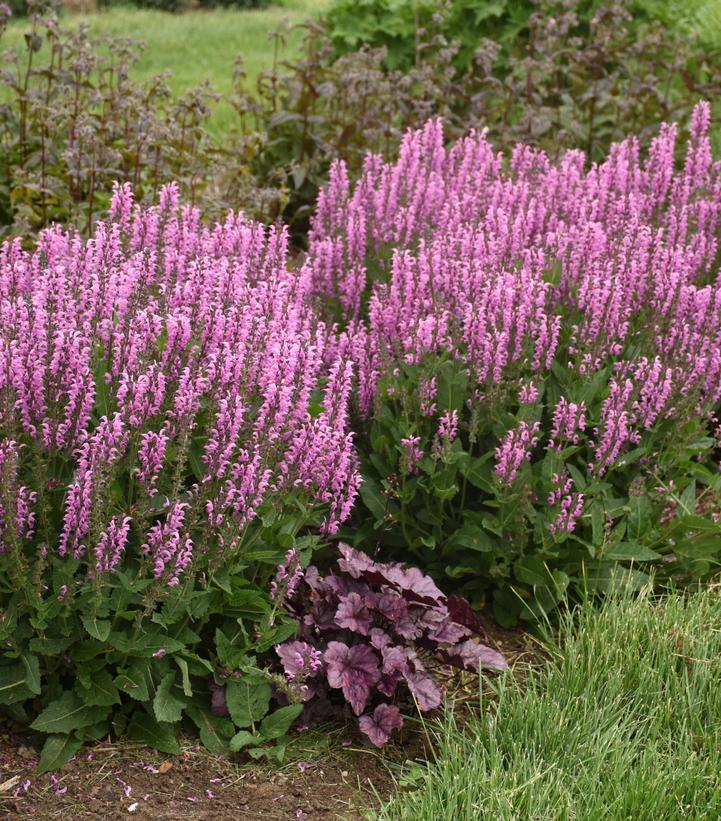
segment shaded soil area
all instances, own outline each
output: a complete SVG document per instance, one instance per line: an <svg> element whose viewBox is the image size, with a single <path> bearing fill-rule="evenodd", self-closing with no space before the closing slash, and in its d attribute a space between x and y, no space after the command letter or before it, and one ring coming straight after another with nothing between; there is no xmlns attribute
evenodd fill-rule
<svg viewBox="0 0 721 821"><path fill-rule="evenodd" d="M346 739L334 732L338 749L318 757L318 749L311 749L308 760L298 759L273 770L236 764L209 754L196 745L188 745L182 756L170 757L131 743L101 744L84 749L57 773L37 775L37 752L12 734L0 736L0 817L50 819L151 819L159 821L237 821L247 819L310 821L332 819L362 819L367 809L392 792L393 781L384 758L370 751L342 746L359 740Z"/></svg>
<svg viewBox="0 0 721 821"><path fill-rule="evenodd" d="M252 818L273 821L361 821L369 810L391 795L395 788L393 774L404 762L429 756L420 722L409 721L396 741L379 752L370 746L349 726L333 726L298 734L288 747L288 762L282 765L236 762L209 754L194 742L185 743L183 755L171 757L130 742L101 743L83 749L57 773L37 775L38 753L32 739L0 725L0 818L71 819L141 819L163 821L241 821ZM503 630L484 619L485 641L503 652L518 676L538 657L538 649L528 635L516 630ZM478 704L479 677L438 666L434 672L444 683L449 700L471 707Z"/></svg>

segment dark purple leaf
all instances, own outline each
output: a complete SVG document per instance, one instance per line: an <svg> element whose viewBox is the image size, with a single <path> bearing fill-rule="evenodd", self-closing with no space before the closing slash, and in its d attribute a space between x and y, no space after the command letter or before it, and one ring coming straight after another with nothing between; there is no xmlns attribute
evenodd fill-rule
<svg viewBox="0 0 721 821"><path fill-rule="evenodd" d="M303 580L314 593L322 596L325 592L325 580L320 575L318 570L315 566L311 565L306 570L304 574Z"/></svg>
<svg viewBox="0 0 721 821"><path fill-rule="evenodd" d="M350 593L340 601L335 614L335 620L337 625L342 628L347 629L362 635L368 635L372 621L372 616L365 606L363 598L357 593Z"/></svg>
<svg viewBox="0 0 721 821"><path fill-rule="evenodd" d="M305 616L304 621L307 626L320 631L325 631L337 629L335 618L336 606L331 605L324 601L316 601L311 607L311 612Z"/></svg>
<svg viewBox="0 0 721 821"><path fill-rule="evenodd" d="M398 684L404 677L399 673L395 673L393 674L383 674L377 685L376 684L378 691L391 698L395 693Z"/></svg>
<svg viewBox="0 0 721 821"><path fill-rule="evenodd" d="M447 606L450 616L453 621L466 627L475 634L485 634L482 624L478 615L471 607L466 599L458 596L450 596L447 600Z"/></svg>
<svg viewBox="0 0 721 821"><path fill-rule="evenodd" d="M394 730L400 729L404 723L399 710L395 705L379 704L371 714L362 716L359 720L360 729L376 747L382 747L390 738Z"/></svg>
<svg viewBox="0 0 721 821"><path fill-rule="evenodd" d="M313 703L340 689L356 715L361 715L371 699L380 695L396 698L409 690L422 711L439 707L442 698L441 688L416 655L414 642L452 664L475 671L480 665L507 670L505 660L497 651L468 639L470 631L480 629L480 621L468 604L458 597L447 599L430 578L417 569L398 564L381 563L346 545L340 545L339 572L322 578L314 567L306 569L304 595L295 598L292 612L301 623L297 641L288 643L278 653L288 677L303 681L302 697ZM381 721L374 723L374 715L364 716L363 724L378 741L388 740ZM321 667L316 654L311 666L309 651L324 651ZM339 701L337 694L331 700Z"/></svg>
<svg viewBox="0 0 721 821"><path fill-rule="evenodd" d="M408 608L406 615L397 621L392 625L395 632L407 640L411 641L420 637L424 631L424 627L422 623L422 619L425 613L425 609L416 606Z"/></svg>
<svg viewBox="0 0 721 821"><path fill-rule="evenodd" d="M435 584L432 579L424 574L417 568L405 568L401 565L389 565L387 570L384 574L388 580L402 591L406 599L433 605L444 604L446 599L443 593Z"/></svg>
<svg viewBox="0 0 721 821"><path fill-rule="evenodd" d="M381 652L385 646L386 647L391 644L391 638L385 631L379 628L372 628L370 631L370 638L372 646Z"/></svg>
<svg viewBox="0 0 721 821"><path fill-rule="evenodd" d="M226 701L226 689L224 685L218 685L213 682L209 683L209 689L211 693L211 711L215 716L224 717L230 716Z"/></svg>
<svg viewBox="0 0 721 821"><path fill-rule="evenodd" d="M507 662L501 653L485 645L477 643L471 639L454 646L439 649L437 653L442 659L455 666L472 671L477 672L480 666L505 671L509 669Z"/></svg>
<svg viewBox="0 0 721 821"><path fill-rule="evenodd" d="M325 584L326 590L331 592L338 600L352 593L359 594L364 597L369 591L368 585L363 581L356 580L347 576L330 575L325 578ZM333 597L326 593L326 598L330 601Z"/></svg>
<svg viewBox="0 0 721 821"><path fill-rule="evenodd" d="M396 622L406 618L408 613L408 607L405 601L400 594L392 590L386 590L375 598L374 607L382 617L391 622Z"/></svg>
<svg viewBox="0 0 721 821"><path fill-rule="evenodd" d="M390 646L385 648L381 651L382 657L382 672L385 674L404 674L408 668L409 655L409 651L404 648L396 646Z"/></svg>
<svg viewBox="0 0 721 821"><path fill-rule="evenodd" d="M347 700L357 715L363 712L372 687L380 680L380 673L377 654L367 645L360 644L350 647L343 642L331 641L323 657L326 664L328 681L329 685L334 688L341 688Z"/></svg>
<svg viewBox="0 0 721 821"><path fill-rule="evenodd" d="M339 559L338 564L340 568L356 579L362 579L372 586L380 586L385 582L403 593L404 597L412 601L417 601L431 605L445 603L446 597L435 584L432 579L424 574L417 568L407 568L399 563L376 563L366 555L342 543L339 548L343 558Z"/></svg>
<svg viewBox="0 0 721 821"><path fill-rule="evenodd" d="M441 702L441 691L437 684L425 670L422 669L411 672L407 672L404 676L410 690L417 702L420 709L425 711L437 708Z"/></svg>
<svg viewBox="0 0 721 821"><path fill-rule="evenodd" d="M469 629L448 619L429 633L428 634L428 639L446 644L455 644L462 639L467 637L470 633Z"/></svg>
<svg viewBox="0 0 721 821"><path fill-rule="evenodd" d="M346 544L340 543L339 548L342 558L338 560L339 567L355 579L359 579L363 573L375 571L375 562L368 556L360 551L358 551Z"/></svg>

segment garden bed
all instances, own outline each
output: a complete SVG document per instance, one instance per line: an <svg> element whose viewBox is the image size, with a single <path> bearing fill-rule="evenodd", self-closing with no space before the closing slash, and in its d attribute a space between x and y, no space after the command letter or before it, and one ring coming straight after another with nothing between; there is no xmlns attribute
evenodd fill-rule
<svg viewBox="0 0 721 821"><path fill-rule="evenodd" d="M52 819L104 818L108 821L127 818L196 821L203 819L226 821L238 819L361 819L364 809L391 795L393 780L384 761L375 753L342 747L351 740L334 729L332 751L318 758L318 747L308 750L309 761L301 758L277 769L244 769L204 751L196 745L188 745L181 756L167 757L135 744L101 744L85 749L57 773L38 776L36 772L37 754L15 734L0 735L0 763L3 784L13 784L0 793L0 816ZM310 740L310 747L320 744L316 738ZM29 780L27 791L21 788Z"/></svg>
<svg viewBox="0 0 721 821"><path fill-rule="evenodd" d="M342 818L348 821L365 818L365 812L391 797L396 787L393 772L406 762L429 759L426 736L419 723L407 724L402 733L380 754L369 746L352 726L331 725L295 735L288 747L288 761L282 766L241 763L207 753L199 744L186 741L181 756L166 756L130 741L89 745L56 773L37 775L38 753L29 737L6 726L0 727L0 815L51 819L104 818L110 821L131 817L166 821L235 820L240 818L317 820ZM538 659L539 644L522 629L503 629L481 613L485 641L503 653L518 678ZM477 705L479 678L454 668L434 669L434 673L442 680L454 705ZM456 712L462 721L465 710Z"/></svg>

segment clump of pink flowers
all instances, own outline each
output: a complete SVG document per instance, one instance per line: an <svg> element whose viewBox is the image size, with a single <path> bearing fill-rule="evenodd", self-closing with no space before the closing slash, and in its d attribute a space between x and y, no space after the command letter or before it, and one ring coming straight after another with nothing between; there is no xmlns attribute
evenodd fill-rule
<svg viewBox="0 0 721 821"><path fill-rule="evenodd" d="M676 167L678 125L663 124L645 156L635 136L613 146L605 162L589 165L582 151L569 151L555 163L542 151L520 145L506 158L492 148L484 132L475 132L448 146L440 119L406 134L395 162L369 155L360 179L353 185L342 162L336 162L313 217L309 255L304 267L316 294L339 300L351 331L361 411L370 418L377 411L380 387L399 365L421 365L444 357L463 364L469 376L469 390L502 404L512 392L522 407L536 406L555 364L578 375L579 384L604 372L607 397L599 417L591 421L583 399L561 396L553 412L553 428L545 443L557 449L576 445L588 430L593 433L592 472L601 476L638 442L644 431L666 420L694 420L716 408L721 398L721 286L716 269L721 227L721 162L711 159L709 103L699 102L694 112L684 162ZM520 429L498 442L499 479L509 483L530 451L535 435ZM418 382L415 398L422 415L440 414L430 382Z"/></svg>
<svg viewBox="0 0 721 821"><path fill-rule="evenodd" d="M176 586L193 565L236 551L245 527L269 501L291 493L322 513L322 528L332 534L349 513L360 482L348 419L352 374L349 346L310 310L312 283L309 272L293 272L288 263L288 238L285 229L268 228L232 213L215 227L205 227L197 210L180 206L176 187L164 188L157 208L136 207L131 188L116 187L107 221L99 223L89 241L56 227L40 234L35 250L25 250L18 241L5 242L0 252L0 548L33 537L37 510L52 503L46 487L26 487L31 454L70 465L64 493L60 528L47 547L63 557L89 561L91 576L114 573L129 552L146 557L152 576L163 585ZM119 481L130 487L123 511L115 507Z"/></svg>

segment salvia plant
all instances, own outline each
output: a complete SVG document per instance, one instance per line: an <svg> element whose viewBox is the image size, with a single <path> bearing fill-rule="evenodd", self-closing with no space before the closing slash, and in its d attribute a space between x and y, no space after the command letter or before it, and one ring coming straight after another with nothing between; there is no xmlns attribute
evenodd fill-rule
<svg viewBox="0 0 721 821"><path fill-rule="evenodd" d="M115 187L109 219L98 224L90 240L56 227L40 234L35 250L24 251L19 240L5 242L0 253L0 700L4 713L47 736L40 767L59 766L86 740L121 732L172 753L177 731L189 720L209 749L222 753L239 728L254 726L269 710L270 690L254 659L294 633L295 626L271 601L269 584L287 549L296 549L307 561L319 534L333 534L348 514L360 482L347 417L353 365L327 327L308 310L309 279L288 270L286 231L266 228L232 213L213 229L202 226L197 209L179 207L177 187L163 189L158 207L136 207L128 185ZM247 707L219 717L211 709L213 689L231 676ZM266 739L279 739L293 720L292 710L267 718Z"/></svg>
<svg viewBox="0 0 721 821"><path fill-rule="evenodd" d="M300 719L306 723L331 714L338 697L358 718L358 726L373 744L381 748L404 723L398 703L413 701L424 711L440 707L442 690L429 668L434 659L477 673L481 667L503 670L508 669L502 654L471 637L482 632L480 620L464 599L444 595L430 578L416 568L408 568L400 564L374 561L367 555L341 543L337 571L323 576L314 565L302 571L292 555L280 570L280 583L275 583L274 594L298 623L298 637L275 647L286 678L284 691L294 693L294 700L307 705ZM239 741L244 744L253 742L252 734L245 733Z"/></svg>
<svg viewBox="0 0 721 821"><path fill-rule="evenodd" d="M644 585L649 560L670 574L699 577L716 569L721 551L718 405L721 394L721 286L718 279L718 238L721 221L721 163L712 159L709 141L710 106L700 102L694 112L684 164L675 168L677 126L665 124L642 160L638 138L614 145L606 162L587 166L583 152L572 150L553 163L544 152L519 145L505 158L478 132L447 147L439 120L407 134L395 163L370 155L359 181L351 186L343 163L336 164L317 205L306 267L326 311L347 320L350 348L356 361L364 482L354 543L378 539L386 555L412 556L443 585L442 577L482 602L491 590L497 616L505 622L543 616L573 589L606 590L618 584Z"/></svg>

